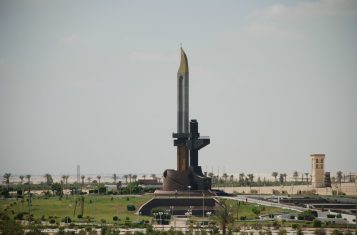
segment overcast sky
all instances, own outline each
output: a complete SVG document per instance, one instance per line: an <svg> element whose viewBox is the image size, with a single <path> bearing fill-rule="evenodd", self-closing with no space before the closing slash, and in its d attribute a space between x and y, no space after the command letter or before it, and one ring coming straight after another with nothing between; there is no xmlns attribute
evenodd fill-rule
<svg viewBox="0 0 357 235"><path fill-rule="evenodd" d="M199 164L206 170L233 172L273 172L310 171L310 153L326 153L326 170L334 172L338 170L357 172L357 0L289 1L90 1L0 0L0 173L10 172L14 174L74 173L79 163L83 173L159 173L168 168L176 168L176 150L173 145L172 132L176 132L176 76L179 65L179 44L182 43L188 57L190 70L190 118L198 119L201 135L211 136L211 144L199 152Z"/></svg>

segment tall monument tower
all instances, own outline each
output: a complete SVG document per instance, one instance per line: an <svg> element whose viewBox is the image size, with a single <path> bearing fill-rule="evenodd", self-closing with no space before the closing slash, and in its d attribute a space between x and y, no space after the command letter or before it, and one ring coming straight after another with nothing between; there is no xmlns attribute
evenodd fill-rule
<svg viewBox="0 0 357 235"><path fill-rule="evenodd" d="M189 120L189 70L187 57L182 47L180 50L180 63L177 75L177 133L173 133L172 137L174 138L174 145L177 149L177 169L168 169L164 171L163 187L163 191L167 192L188 191L191 193L196 190L203 191L211 190L211 178L207 177L203 174L201 166L198 165L198 151L210 143L209 137L202 137L198 131L198 121L195 119ZM156 193L160 193L158 189Z"/></svg>
<svg viewBox="0 0 357 235"><path fill-rule="evenodd" d="M325 179L324 164L325 154L311 154L312 168L311 174L312 176L312 187L316 187L317 188L321 187L325 187Z"/></svg>

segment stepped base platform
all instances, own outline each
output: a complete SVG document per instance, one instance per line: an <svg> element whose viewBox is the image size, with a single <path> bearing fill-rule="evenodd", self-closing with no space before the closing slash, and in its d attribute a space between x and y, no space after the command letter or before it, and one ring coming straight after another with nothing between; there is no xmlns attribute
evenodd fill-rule
<svg viewBox="0 0 357 235"><path fill-rule="evenodd" d="M219 201L213 197L211 197L215 195L208 195L203 196L202 192L194 192L178 191L177 193L171 194L160 192L160 194L155 193L155 197L150 200L139 208L138 214L142 215L151 216L151 210L154 208L161 208L167 210L171 215L178 216L185 216L187 212L191 212L193 216L205 216L209 213L214 214L216 210L220 205Z"/></svg>

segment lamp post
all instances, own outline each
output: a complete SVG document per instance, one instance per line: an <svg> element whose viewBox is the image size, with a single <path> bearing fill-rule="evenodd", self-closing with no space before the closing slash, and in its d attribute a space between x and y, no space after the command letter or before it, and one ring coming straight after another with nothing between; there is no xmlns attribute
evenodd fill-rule
<svg viewBox="0 0 357 235"><path fill-rule="evenodd" d="M202 193L203 197L203 214L202 212L203 216L204 219L205 216L205 203L204 205L205 199L205 195L206 194Z"/></svg>
<svg viewBox="0 0 357 235"><path fill-rule="evenodd" d="M159 213L160 223L162 225L163 225L162 222L162 218L163 212L159 212L158 215Z"/></svg>
<svg viewBox="0 0 357 235"><path fill-rule="evenodd" d="M206 211L206 214L208 218L208 227L210 228L211 227L210 224L210 217L212 213L213 212L208 211L207 213ZM211 233L212 235L212 231L211 229Z"/></svg>
<svg viewBox="0 0 357 235"><path fill-rule="evenodd" d="M190 185L188 186L187 186L189 191L188 198L189 206L191 206L190 203L190 193L191 185Z"/></svg>
<svg viewBox="0 0 357 235"><path fill-rule="evenodd" d="M176 234L176 221L174 217L174 211L173 213L174 207L175 206L170 206L171 214L171 216L174 221L174 230Z"/></svg>

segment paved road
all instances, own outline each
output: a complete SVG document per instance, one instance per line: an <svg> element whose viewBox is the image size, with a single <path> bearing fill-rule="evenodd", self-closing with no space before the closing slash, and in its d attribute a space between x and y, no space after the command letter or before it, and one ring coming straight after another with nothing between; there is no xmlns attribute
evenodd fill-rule
<svg viewBox="0 0 357 235"><path fill-rule="evenodd" d="M254 203L261 205L268 206L272 206L284 209L287 209L296 211L301 212L306 210L308 209L303 207L293 206L287 205L273 202L269 202L264 200L260 200L256 198L249 197L249 195L242 196L241 195L234 197L217 197L227 199L240 201Z"/></svg>

